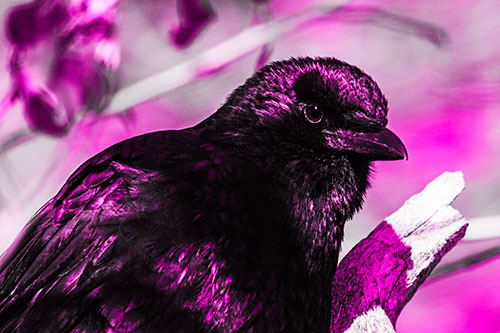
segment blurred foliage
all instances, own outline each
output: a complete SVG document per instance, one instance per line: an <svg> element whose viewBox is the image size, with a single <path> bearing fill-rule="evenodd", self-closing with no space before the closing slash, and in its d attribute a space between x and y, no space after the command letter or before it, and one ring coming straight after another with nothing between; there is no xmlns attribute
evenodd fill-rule
<svg viewBox="0 0 500 333"><path fill-rule="evenodd" d="M149 131L180 128L193 125L216 110L230 92L254 71L270 61L295 56L334 56L361 67L373 76L387 96L390 104L390 127L400 133L409 151L409 161L405 164L385 164L378 168L363 210L347 227L344 248L348 250L376 224L429 181L446 170L463 170L468 188L456 201L456 207L467 217L491 215L487 218L473 220L467 234L477 241L463 242L446 257L440 272L447 272L447 279L435 279L427 294L425 285L403 313L398 326L401 332L417 331L415 320L434 315L426 308L445 309L456 316L434 318L421 330L448 332L473 330L494 331L500 328L500 317L491 315L500 305L498 294L478 289L476 297L467 291L468 300L457 298L464 286L473 289L482 282L486 289L495 290L500 286L489 275L498 272L497 248L500 231L500 173L496 170L500 160L500 48L496 42L500 24L496 2L492 0L469 2L400 1L396 2L293 0L287 1L225 0L34 0L30 2L9 0L0 4L4 19L3 48L0 59L6 69L0 82L0 245L6 248L32 213L56 192L71 172L88 157L116 142ZM485 270L463 267L469 262L484 262L488 258Z"/></svg>

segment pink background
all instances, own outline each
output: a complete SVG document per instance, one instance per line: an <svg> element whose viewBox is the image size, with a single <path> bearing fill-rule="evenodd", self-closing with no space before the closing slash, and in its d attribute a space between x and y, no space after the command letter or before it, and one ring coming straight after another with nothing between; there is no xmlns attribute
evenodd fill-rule
<svg viewBox="0 0 500 333"><path fill-rule="evenodd" d="M324 3L333 6L334 1L271 1L258 5L251 1L210 1L217 16L186 49L178 49L169 42L168 31L178 23L175 2L167 0L145 1L123 0L117 7L116 23L118 40L121 47L120 67L117 73L120 89L192 59L210 48L259 23L277 22L299 13L305 17L284 28L267 46L271 51L269 60L278 60L294 56L334 56L362 68L378 82L390 103L389 127L401 137L409 153L409 161L377 162L376 173L363 210L346 227L345 250L367 235L377 224L442 172L461 170L465 175L467 187L453 205L472 221L466 237L443 261L451 262L477 252L500 245L500 72L499 12L497 1L360 1L344 2L348 9L329 15L322 14L307 16L307 10ZM83 114L63 138L41 135L0 154L0 252L7 247L32 214L58 190L73 170L86 159L112 144L138 134L163 129L178 129L196 124L216 110L230 92L254 72L261 46L242 54L240 46L225 48L226 55L235 52L224 66L179 86L123 112L118 106L99 115ZM495 258L425 283L401 314L397 326L398 332L500 332L500 259ZM27 127L22 111L22 104L17 102L0 119L0 143L9 139L12 134ZM8 93L11 83L7 67L11 49L3 33L0 37L0 99ZM8 9L21 1L1 1L0 9L3 18ZM49 55L42 50L36 57L42 64ZM426 22L418 30L410 22ZM139 95L149 88L138 89Z"/></svg>

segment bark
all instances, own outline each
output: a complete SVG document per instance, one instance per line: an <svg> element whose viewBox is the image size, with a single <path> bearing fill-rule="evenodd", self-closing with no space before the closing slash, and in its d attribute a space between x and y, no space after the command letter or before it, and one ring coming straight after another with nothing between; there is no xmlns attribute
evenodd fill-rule
<svg viewBox="0 0 500 333"><path fill-rule="evenodd" d="M334 281L332 291L333 297L331 327L331 332L395 332L395 323L402 309L445 254L464 237L468 222L459 212L450 206L456 197L464 188L464 178L461 172L445 172L426 186L422 192L413 196L398 210L378 225L372 233L358 243L345 257L339 265Z"/></svg>

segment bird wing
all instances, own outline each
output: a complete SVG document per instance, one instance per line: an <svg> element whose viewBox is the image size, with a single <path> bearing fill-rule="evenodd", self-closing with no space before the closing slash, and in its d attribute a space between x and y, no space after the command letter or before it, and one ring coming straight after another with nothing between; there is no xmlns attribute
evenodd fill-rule
<svg viewBox="0 0 500 333"><path fill-rule="evenodd" d="M152 138L146 136L113 149L103 152L83 164L70 178L58 194L39 210L27 225L13 245L3 256L0 263L0 331L70 331L76 328L91 331L100 331L109 328L128 330L141 328L146 318L157 315L147 307L157 301L158 289L178 278L174 269L162 270L157 261L162 260L164 266L178 260L172 256L177 252L163 253L156 253L156 249L169 249L169 244L155 245L168 239L173 243L178 236L173 231L182 220L191 217L183 215L182 205L169 211L165 202L189 192L181 182L175 185L161 173L143 168L135 168L133 161L140 153L135 153L134 158L124 158L123 149L133 144L143 147ZM179 321L188 314L183 310L173 308L166 312L176 315ZM166 232L155 221L170 219ZM174 307L175 301L167 301L166 306ZM193 329L198 329L196 321L192 321ZM158 281L163 281L163 285L158 287ZM146 164L151 162L138 158Z"/></svg>

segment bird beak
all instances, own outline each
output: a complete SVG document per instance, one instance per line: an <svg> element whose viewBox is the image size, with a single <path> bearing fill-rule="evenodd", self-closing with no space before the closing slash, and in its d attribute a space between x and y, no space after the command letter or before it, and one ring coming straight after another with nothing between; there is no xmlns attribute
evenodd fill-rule
<svg viewBox="0 0 500 333"><path fill-rule="evenodd" d="M408 155L405 147L401 140L391 131L386 128L379 132L357 132L344 129L339 129L338 131L332 132L325 130L323 132L326 138L328 146L337 150L351 151L362 155L366 158L372 161L379 160L391 160L408 159Z"/></svg>

